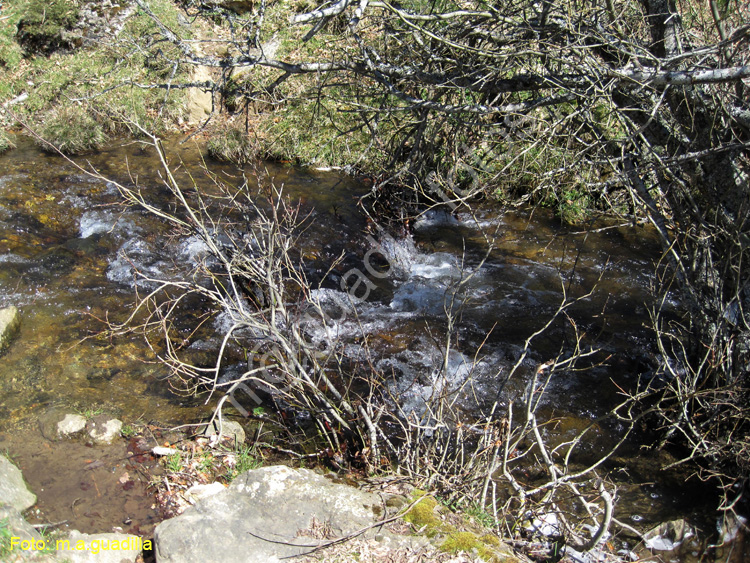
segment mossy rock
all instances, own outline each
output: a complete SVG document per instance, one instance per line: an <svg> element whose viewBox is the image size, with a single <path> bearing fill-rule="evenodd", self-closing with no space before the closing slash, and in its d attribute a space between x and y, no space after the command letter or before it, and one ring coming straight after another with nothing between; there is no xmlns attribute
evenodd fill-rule
<svg viewBox="0 0 750 563"><path fill-rule="evenodd" d="M421 497L421 500L410 509L404 516L404 520L412 524L417 530L421 530L428 537L433 537L438 534L441 530L443 523L436 513L438 504L435 498L427 495L422 491L416 489L413 495L415 499Z"/></svg>
<svg viewBox="0 0 750 563"><path fill-rule="evenodd" d="M514 555L509 547L503 544L497 536L493 534L486 534L482 535L469 531L457 531L447 535L440 547L442 551L452 554L457 554L461 552L470 553L475 553L485 561L493 563L514 563L518 562L518 558Z"/></svg>
<svg viewBox="0 0 750 563"><path fill-rule="evenodd" d="M466 515L450 513L441 518L441 511L447 510L433 497L416 488L412 494L411 502L421 498L403 517L405 521L411 523L418 533L432 539L432 541L441 551L452 554L463 552L476 554L485 561L495 563L515 563L519 561L509 546L503 543L498 536L470 522Z"/></svg>
<svg viewBox="0 0 750 563"><path fill-rule="evenodd" d="M17 26L17 40L27 54L41 54L48 55L56 51L73 47L73 40L70 36L70 31L81 17L77 2L69 0L30 0L26 5L26 9Z"/></svg>

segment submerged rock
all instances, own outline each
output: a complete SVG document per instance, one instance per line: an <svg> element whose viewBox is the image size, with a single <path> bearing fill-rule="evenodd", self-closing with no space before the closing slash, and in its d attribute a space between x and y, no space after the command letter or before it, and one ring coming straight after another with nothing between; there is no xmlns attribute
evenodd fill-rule
<svg viewBox="0 0 750 563"><path fill-rule="evenodd" d="M53 408L43 414L39 419L39 425L42 435L50 441L57 441L74 436L84 430L86 425L86 418L77 414L67 413L57 408Z"/></svg>
<svg viewBox="0 0 750 563"><path fill-rule="evenodd" d="M665 522L651 529L643 535L643 543L636 547L635 552L641 559L651 559L653 554L657 554L659 560L669 560L686 561L692 559L694 554L700 553L703 549L695 528L682 518L671 521Z"/></svg>
<svg viewBox="0 0 750 563"><path fill-rule="evenodd" d="M18 334L20 327L20 315L17 308L13 306L0 309L0 355L4 353L11 342Z"/></svg>
<svg viewBox="0 0 750 563"><path fill-rule="evenodd" d="M86 429L88 434L95 443L103 445L107 445L119 438L122 427L122 423L119 419L112 418L106 415L98 415L89 420L86 425Z"/></svg>
<svg viewBox="0 0 750 563"><path fill-rule="evenodd" d="M65 415L63 419L58 423L57 427L59 435L72 435L81 431L86 427L86 420L83 416L69 413Z"/></svg>

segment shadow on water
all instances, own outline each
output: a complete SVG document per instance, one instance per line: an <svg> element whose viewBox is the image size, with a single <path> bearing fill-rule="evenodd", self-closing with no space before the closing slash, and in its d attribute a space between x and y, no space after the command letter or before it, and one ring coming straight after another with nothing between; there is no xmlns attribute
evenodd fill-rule
<svg viewBox="0 0 750 563"><path fill-rule="evenodd" d="M128 422L175 424L197 421L211 411L201 400L174 393L167 380L169 374L137 334L112 340L104 333L105 321L122 322L133 308L136 270L156 277L169 275L191 262L196 241L172 236L163 222L136 209L123 207L115 186L90 178L60 157L45 155L27 142L18 148L0 157L0 306L15 305L22 311L21 333L3 358L0 370L0 427L17 437L4 442L24 463L28 480L47 490L37 493L45 507L72 502L54 487L43 487L49 464L82 467L90 457L73 445L47 444L36 432L36 419L50 407L99 408ZM458 297L462 307L457 348L449 363L457 379L480 346L482 362L473 373L472 389L492 404L499 376L515 362L525 338L543 325L560 303L563 286L572 298L593 291L591 298L570 310L570 317L600 349L601 367L552 382L544 408L560 434L577 431L618 399L618 385L627 387L641 374L650 351L647 307L653 264L660 258L656 239L647 229L601 224L598 232L576 233L564 229L545 211L504 213L479 208L475 215L431 212L416 220L411 238L382 242L378 252L393 270L388 279L378 280L354 327L346 324L311 331L311 339L345 338L363 327L373 342L379 367L410 383L413 402L431 385L424 377L442 359L435 336L443 325L446 293L465 272L477 272ZM334 301L342 296L342 277L348 268L359 267L369 247L365 235L367 224L357 207L357 197L368 189L352 179L332 173L268 164L267 172L293 201L299 201L307 220L303 252L314 279L343 251L345 261L320 290ZM637 514L643 525L702 510L714 500L698 501L684 484L652 478L662 452L650 459L635 449L628 452L638 460L616 459L613 467L622 466L623 489L634 493L620 505L623 519ZM158 175L159 164L153 153L136 142L91 155L83 164L121 182L136 182L164 204L169 196ZM511 400L523 390L526 375L557 352L570 336L570 324L562 322L537 342L519 377L503 389L503 400ZM210 190L211 180L200 168L202 157L195 145L173 143L167 148L181 182L189 183L188 170L199 187ZM237 169L209 162L211 173L232 186L244 181ZM85 531L104 524L92 507L76 523ZM602 427L592 455L607 448L618 429ZM130 512L148 497L126 498ZM138 513L143 522L154 518L143 505ZM99 455L115 457L123 452L104 452ZM81 496L92 489L82 485Z"/></svg>

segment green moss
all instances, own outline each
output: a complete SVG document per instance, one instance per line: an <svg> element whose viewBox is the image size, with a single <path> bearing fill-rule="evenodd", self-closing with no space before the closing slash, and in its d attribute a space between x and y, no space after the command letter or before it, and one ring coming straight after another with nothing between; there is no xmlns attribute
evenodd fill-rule
<svg viewBox="0 0 750 563"><path fill-rule="evenodd" d="M456 532L448 536L440 546L441 550L452 554L456 554L460 552L473 553L475 550L483 559L488 560L488 555L491 556L487 547L482 544L475 533L463 531L465 532ZM480 553L484 551L487 553Z"/></svg>
<svg viewBox="0 0 750 563"><path fill-rule="evenodd" d="M439 504L433 496L427 496L425 492L420 490L415 490L413 494L413 500L422 499L408 511L404 516L404 520L412 524L416 529L421 530L429 537L433 537L441 531L443 523L434 511Z"/></svg>
<svg viewBox="0 0 750 563"><path fill-rule="evenodd" d="M488 533L486 529L477 527L475 519L467 513L452 515L451 520L455 525L440 517L439 512L441 508L437 499L416 488L412 494L411 503L418 499L423 499L412 507L410 511L404 514L404 520L412 524L419 533L432 538L438 537L443 539L439 548L445 552L453 554L460 552L475 553L480 556L483 560L491 562L509 562L518 563L516 559L508 547L504 545L498 536L493 533Z"/></svg>
<svg viewBox="0 0 750 563"><path fill-rule="evenodd" d="M515 559L511 557L505 557L497 553L497 549L502 545L498 537L489 533L481 537L474 533L469 531L457 531L448 535L439 548L445 552L452 554L456 554L460 552L475 553L484 560L489 562L496 563Z"/></svg>
<svg viewBox="0 0 750 563"><path fill-rule="evenodd" d="M493 534L487 534L479 538L481 542L488 546L498 548L502 546L502 543L499 537Z"/></svg>

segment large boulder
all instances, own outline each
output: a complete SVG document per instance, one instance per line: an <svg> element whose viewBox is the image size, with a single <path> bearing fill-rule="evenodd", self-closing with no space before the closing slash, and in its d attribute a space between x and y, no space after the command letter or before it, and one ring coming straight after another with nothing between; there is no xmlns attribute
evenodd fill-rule
<svg viewBox="0 0 750 563"><path fill-rule="evenodd" d="M0 355L6 350L10 343L17 336L20 326L20 315L17 308L13 306L0 309Z"/></svg>
<svg viewBox="0 0 750 563"><path fill-rule="evenodd" d="M22 511L30 507L36 503L36 496L28 490L20 470L4 456L0 455L0 505L7 505L18 511Z"/></svg>
<svg viewBox="0 0 750 563"><path fill-rule="evenodd" d="M155 547L158 563L193 561L221 561L225 563L272 563L307 552L323 538L340 537L377 523L384 507L379 497L350 486L336 483L331 479L306 469L292 469L285 466L274 466L248 471L237 477L227 489L198 501L181 515L158 524L155 534Z"/></svg>

